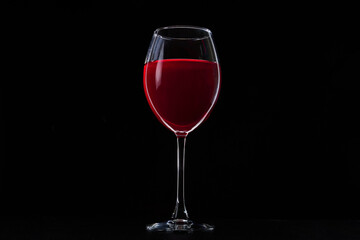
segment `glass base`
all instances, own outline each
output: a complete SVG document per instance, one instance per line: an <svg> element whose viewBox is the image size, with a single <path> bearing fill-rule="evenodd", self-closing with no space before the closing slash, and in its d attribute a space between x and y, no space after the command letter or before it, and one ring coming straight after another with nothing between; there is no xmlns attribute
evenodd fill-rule
<svg viewBox="0 0 360 240"><path fill-rule="evenodd" d="M204 223L195 223L190 220L182 219L174 219L166 222L164 222L154 223L146 226L146 229L151 232L183 232L202 231L212 231L214 230L214 226Z"/></svg>

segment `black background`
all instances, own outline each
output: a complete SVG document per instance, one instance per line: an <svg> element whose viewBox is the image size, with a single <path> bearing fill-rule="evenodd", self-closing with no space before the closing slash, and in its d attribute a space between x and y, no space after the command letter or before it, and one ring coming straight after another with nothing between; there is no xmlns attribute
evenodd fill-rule
<svg viewBox="0 0 360 240"><path fill-rule="evenodd" d="M48 215L113 216L118 219L148 222L169 219L175 204L176 136L159 123L147 104L142 85L143 64L153 31L158 27L180 24L203 26L212 30L222 69L222 83L219 99L209 119L189 135L187 141L187 207L192 219L249 218L281 219L298 218L359 218L360 160L359 94L357 84L359 80L359 40L356 36L356 16L351 6L344 7L321 5L232 4L202 1L161 2L147 1L54 1L35 2L25 1L10 1L5 13L5 61L1 87L2 108L1 195L1 212L5 214L26 215L31 214Z"/></svg>

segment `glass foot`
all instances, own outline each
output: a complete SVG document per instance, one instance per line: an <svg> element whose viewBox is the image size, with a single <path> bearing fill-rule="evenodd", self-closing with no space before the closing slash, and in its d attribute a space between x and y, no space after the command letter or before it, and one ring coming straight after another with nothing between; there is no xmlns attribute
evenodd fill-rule
<svg viewBox="0 0 360 240"><path fill-rule="evenodd" d="M173 219L175 220L170 220L166 222L164 222L154 223L146 226L146 229L151 232L174 232L174 231L178 232L182 232L203 231L210 231L214 230L214 226L208 224L202 223L201 224L192 222L191 220L181 219Z"/></svg>

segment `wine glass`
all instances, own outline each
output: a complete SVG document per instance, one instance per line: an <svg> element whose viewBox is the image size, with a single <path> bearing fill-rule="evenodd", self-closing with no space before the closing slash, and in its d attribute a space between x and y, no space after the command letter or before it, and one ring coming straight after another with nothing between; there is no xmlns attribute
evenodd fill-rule
<svg viewBox="0 0 360 240"><path fill-rule="evenodd" d="M192 26L183 26L179 25L159 28L155 30L148 51L145 62L143 80L144 88L147 100L153 112L160 122L169 129L174 132L177 138L177 194L174 212L170 220L148 225L146 230L153 231L182 231L205 230L210 231L214 229L213 225L196 223L190 220L185 204L185 186L184 182L185 160L185 145L187 135L203 122L209 115L218 97L220 86L220 69L211 31L205 28Z"/></svg>

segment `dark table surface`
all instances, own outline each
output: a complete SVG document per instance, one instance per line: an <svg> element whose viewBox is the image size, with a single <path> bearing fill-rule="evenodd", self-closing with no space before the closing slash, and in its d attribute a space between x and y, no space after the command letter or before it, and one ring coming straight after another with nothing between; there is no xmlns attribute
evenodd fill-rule
<svg viewBox="0 0 360 240"><path fill-rule="evenodd" d="M216 230L211 233L200 232L186 233L149 233L145 231L145 223L141 220L130 220L126 221L117 217L72 217L66 216L58 217L42 216L30 217L9 216L1 218L1 226L0 239L90 239L94 240L117 239L169 239L173 240L192 239L282 239L304 239L308 240L315 239L325 239L329 240L334 239L360 239L360 220L303 220L269 219L215 219L211 221L216 224Z"/></svg>

